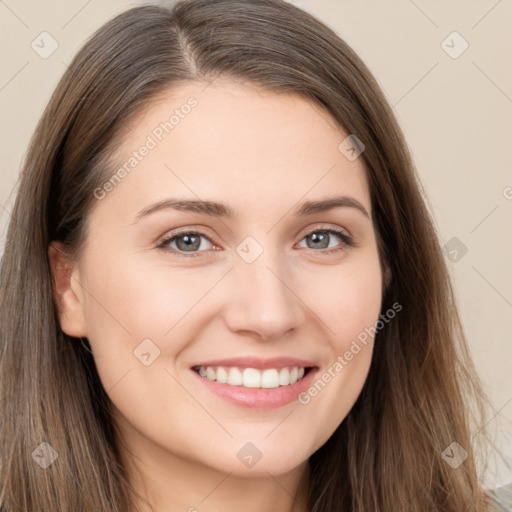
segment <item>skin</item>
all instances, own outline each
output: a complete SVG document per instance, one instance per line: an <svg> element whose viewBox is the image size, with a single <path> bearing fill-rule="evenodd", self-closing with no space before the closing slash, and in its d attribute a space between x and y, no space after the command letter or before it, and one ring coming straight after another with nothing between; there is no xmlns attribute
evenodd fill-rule
<svg viewBox="0 0 512 512"><path fill-rule="evenodd" d="M269 410L241 408L216 396L192 373L191 366L205 360L252 355L266 358L283 355L315 361L321 375L349 348L355 337L378 320L381 306L382 275L371 212L371 204L362 157L350 162L337 147L347 134L316 104L295 94L276 94L253 86L217 81L208 86L195 82L172 90L151 105L132 123L114 160L121 166L168 115L194 95L199 104L125 178L90 210L86 247L77 262L65 257L61 244L51 244L49 254L62 330L72 336L89 338L100 379L114 406L114 419L120 433L121 454L134 486L158 511L303 511L308 457L327 441L352 408L366 380L373 350L373 338L306 406L297 401ZM211 200L226 203L238 213L233 220L168 209L156 212L133 224L134 217L143 208L169 197ZM356 198L370 214L370 219L354 208L343 207L301 218L292 213L302 201L328 198L334 194ZM181 228L204 232L197 258L176 255L184 244L171 243L169 253L157 248L158 243ZM336 226L357 240L357 247L343 247L343 240L331 234L328 247L341 249L332 255L308 241L307 234ZM237 254L236 248L250 234L264 250L250 265ZM138 344L149 337L161 353L148 367L133 355ZM251 441L263 455L251 469L242 464L236 453Z"/></svg>

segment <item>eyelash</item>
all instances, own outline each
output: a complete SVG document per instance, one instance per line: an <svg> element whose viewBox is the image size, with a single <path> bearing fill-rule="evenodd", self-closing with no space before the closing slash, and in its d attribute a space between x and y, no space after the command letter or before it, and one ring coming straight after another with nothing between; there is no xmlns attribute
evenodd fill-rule
<svg viewBox="0 0 512 512"><path fill-rule="evenodd" d="M353 239L342 231L335 228L317 228L303 235L301 241L306 237L314 233L324 233L338 235L342 241L340 245L334 248L317 250L313 249L307 249L307 250L324 255L329 255L338 252L347 248L355 247L356 245ZM215 245L218 242L201 232L190 230L191 231L185 230L173 234L171 237L167 237L158 244L157 248L167 253L172 253L184 258L200 256L204 251L198 251L187 254L185 252L169 248L168 244L183 235L195 235L202 236Z"/></svg>

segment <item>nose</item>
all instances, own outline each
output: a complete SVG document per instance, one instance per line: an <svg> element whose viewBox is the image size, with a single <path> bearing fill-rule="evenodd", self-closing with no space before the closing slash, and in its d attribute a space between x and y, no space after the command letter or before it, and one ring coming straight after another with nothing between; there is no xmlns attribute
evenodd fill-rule
<svg viewBox="0 0 512 512"><path fill-rule="evenodd" d="M294 275L286 265L279 263L277 258L265 257L265 253L254 262L248 263L241 259L236 262L233 269L228 277L227 303L224 312L224 318L229 328L238 334L265 339L281 339L301 325L305 317L305 304L294 289Z"/></svg>

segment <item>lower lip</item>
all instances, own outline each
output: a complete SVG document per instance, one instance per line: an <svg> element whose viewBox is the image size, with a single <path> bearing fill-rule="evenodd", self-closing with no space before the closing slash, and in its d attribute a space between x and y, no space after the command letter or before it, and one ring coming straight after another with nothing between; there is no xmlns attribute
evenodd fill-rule
<svg viewBox="0 0 512 512"><path fill-rule="evenodd" d="M195 375L209 390L227 401L243 407L266 409L278 408L297 400L299 394L305 391L310 385L318 369L313 368L300 380L293 384L271 388L249 388L242 386L234 386L227 384L217 382L201 376L195 371L191 370Z"/></svg>

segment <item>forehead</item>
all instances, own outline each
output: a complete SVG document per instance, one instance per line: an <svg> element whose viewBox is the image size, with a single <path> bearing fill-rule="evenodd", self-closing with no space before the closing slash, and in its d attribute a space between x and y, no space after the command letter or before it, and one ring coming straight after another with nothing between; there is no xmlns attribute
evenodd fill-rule
<svg viewBox="0 0 512 512"><path fill-rule="evenodd" d="M146 106L126 127L121 138L121 144L113 159L112 173L123 167L122 178L109 188L109 201L118 202L120 208L143 207L146 202L163 199L168 195L212 199L231 204L235 212L257 203L267 212L293 204L305 199L337 194L349 194L356 197L370 211L369 197L362 158L350 161L340 149L340 144L348 135L335 121L329 113L313 101L298 94L270 92L257 86L215 81L211 83L191 83L170 89Z"/></svg>

